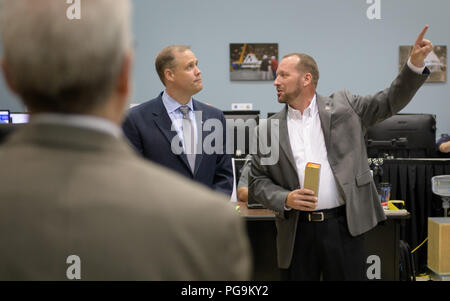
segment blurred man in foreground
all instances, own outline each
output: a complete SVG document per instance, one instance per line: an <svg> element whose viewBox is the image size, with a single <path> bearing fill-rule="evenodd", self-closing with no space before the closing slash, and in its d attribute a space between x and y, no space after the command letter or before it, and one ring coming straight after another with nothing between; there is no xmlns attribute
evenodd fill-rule
<svg viewBox="0 0 450 301"><path fill-rule="evenodd" d="M34 1L1 0L0 23L3 50L2 67L7 84L21 98L32 113L31 122L10 136L0 150L0 165L9 172L0 175L0 237L2 244L0 251L0 280L246 280L250 274L249 248L243 224L227 202L222 197L137 156L123 138L120 126L129 95L132 58L130 20L130 0L93 0L82 2L82 19L72 21L66 18L67 2L50 0Z"/></svg>

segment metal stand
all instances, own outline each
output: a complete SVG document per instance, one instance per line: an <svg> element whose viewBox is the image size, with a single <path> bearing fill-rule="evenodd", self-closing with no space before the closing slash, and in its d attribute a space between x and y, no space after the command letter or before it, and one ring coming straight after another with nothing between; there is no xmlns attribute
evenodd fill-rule
<svg viewBox="0 0 450 301"><path fill-rule="evenodd" d="M444 216L445 217L449 216L448 215L448 210L450 207L450 175L444 175L440 176L436 176L432 178L432 189L433 193L440 196L443 202Z"/></svg>
<svg viewBox="0 0 450 301"><path fill-rule="evenodd" d="M443 202L444 216L444 217L448 217L448 210L450 207L450 197L442 197Z"/></svg>

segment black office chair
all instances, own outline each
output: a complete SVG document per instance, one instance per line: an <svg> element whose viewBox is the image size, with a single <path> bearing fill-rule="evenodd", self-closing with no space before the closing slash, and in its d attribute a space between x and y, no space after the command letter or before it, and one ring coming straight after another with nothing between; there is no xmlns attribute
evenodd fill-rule
<svg viewBox="0 0 450 301"><path fill-rule="evenodd" d="M0 144L2 144L11 133L22 125L18 124L0 124Z"/></svg>

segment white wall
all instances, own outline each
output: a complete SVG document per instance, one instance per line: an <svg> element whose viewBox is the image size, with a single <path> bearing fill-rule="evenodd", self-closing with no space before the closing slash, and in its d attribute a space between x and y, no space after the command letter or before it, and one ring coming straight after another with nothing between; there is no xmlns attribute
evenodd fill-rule
<svg viewBox="0 0 450 301"><path fill-rule="evenodd" d="M278 43L280 55L290 52L306 52L317 60L321 74L317 93L328 95L337 90L347 88L355 94L372 94L388 86L398 72L398 46L412 44L425 24L429 24L430 28L426 37L436 45L450 45L450 0L381 0L381 20L369 20L365 14L369 4L364 0L317 0L313 1L295 0L227 0L134 0L134 29L137 48L134 75L134 93L131 102L140 103L155 97L163 88L154 70L154 59L161 49L170 44L189 44L198 57L204 80L204 90L195 97L226 111L232 102L252 102L255 109L261 110L264 117L267 112L279 111L281 107L276 100L275 90L271 82L230 82L229 77L229 43L249 42ZM437 115L438 133L450 133L450 89L448 83L426 83L403 112L408 113L431 113ZM6 89L0 79L0 108L14 110L24 108Z"/></svg>

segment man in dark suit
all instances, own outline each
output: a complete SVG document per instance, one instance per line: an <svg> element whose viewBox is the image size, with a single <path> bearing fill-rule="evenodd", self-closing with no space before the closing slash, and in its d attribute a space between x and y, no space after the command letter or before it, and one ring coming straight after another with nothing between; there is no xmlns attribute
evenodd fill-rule
<svg viewBox="0 0 450 301"><path fill-rule="evenodd" d="M203 184L217 191L231 195L233 182L233 175L230 155L226 154L226 132L225 121L223 113L217 109L193 99L192 96L201 91L202 87L201 73L198 67L198 60L188 46L176 45L166 47L158 54L155 64L157 72L166 89L156 98L131 109L123 125L124 132L136 150L146 158L171 169L193 180ZM220 128L214 133L203 127L207 120L216 120ZM212 145L202 145L206 137L215 133L218 137ZM181 141L183 148L182 152L176 152L177 141ZM186 127L192 127L192 135L186 139ZM210 146L218 150L211 152Z"/></svg>
<svg viewBox="0 0 450 301"><path fill-rule="evenodd" d="M386 219L369 168L364 139L365 129L395 114L407 105L429 74L429 70L425 68L424 59L431 52L433 47L430 41L424 39L427 25L417 38L408 63L388 88L373 95L361 97L346 90L336 92L328 98L315 93L320 73L313 58L305 54L294 53L285 56L279 65L275 82L279 102L287 104L282 111L271 117L267 126L263 128L259 140L269 136L272 141L263 141L262 145L280 148L279 159L274 165L263 164L264 152L259 151L253 157L250 178L249 195L276 212L278 262L284 280L319 280L321 276L325 280L364 280L365 261L362 234L375 227L377 223ZM304 189L305 167L308 162L321 164L321 171L318 192Z"/></svg>
<svg viewBox="0 0 450 301"><path fill-rule="evenodd" d="M129 0L92 0L83 2L82 19L74 21L68 20L64 13L67 8L66 1L44 0L1 0L0 25L4 58L1 62L7 83L23 100L32 113L31 122L10 135L0 149L0 165L6 172L0 173L0 280L249 280L251 261L248 240L243 222L225 197L138 156L126 140L120 128L130 93L133 52L131 38L131 5Z"/></svg>

